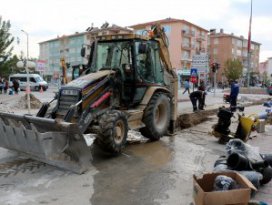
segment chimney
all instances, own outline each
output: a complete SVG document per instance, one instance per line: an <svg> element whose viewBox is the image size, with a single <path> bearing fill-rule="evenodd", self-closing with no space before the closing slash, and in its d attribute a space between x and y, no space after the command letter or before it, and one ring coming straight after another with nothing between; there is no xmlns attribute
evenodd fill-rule
<svg viewBox="0 0 272 205"><path fill-rule="evenodd" d="M220 32L221 34L225 32L224 31L221 27Z"/></svg>
<svg viewBox="0 0 272 205"><path fill-rule="evenodd" d="M210 34L216 34L216 29L210 29Z"/></svg>

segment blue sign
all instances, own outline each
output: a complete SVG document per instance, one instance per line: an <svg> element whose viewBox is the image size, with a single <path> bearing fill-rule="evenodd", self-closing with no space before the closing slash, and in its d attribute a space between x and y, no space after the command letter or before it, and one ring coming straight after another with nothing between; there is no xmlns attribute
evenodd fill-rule
<svg viewBox="0 0 272 205"><path fill-rule="evenodd" d="M197 70L198 72L197 68L191 68L191 73L190 71L191 76L193 76L197 77L198 75L198 74Z"/></svg>

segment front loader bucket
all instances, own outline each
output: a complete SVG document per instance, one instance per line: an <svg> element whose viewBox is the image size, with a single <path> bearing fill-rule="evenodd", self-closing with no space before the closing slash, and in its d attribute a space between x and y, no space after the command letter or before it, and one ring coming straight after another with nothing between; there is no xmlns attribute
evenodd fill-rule
<svg viewBox="0 0 272 205"><path fill-rule="evenodd" d="M80 174L86 171L90 165L90 161L92 158L90 149L86 144L81 133L80 133L76 124L64 122L58 122L53 119L35 117L28 115L19 115L7 113L0 113L0 146L5 148L23 153L31 158Z"/></svg>

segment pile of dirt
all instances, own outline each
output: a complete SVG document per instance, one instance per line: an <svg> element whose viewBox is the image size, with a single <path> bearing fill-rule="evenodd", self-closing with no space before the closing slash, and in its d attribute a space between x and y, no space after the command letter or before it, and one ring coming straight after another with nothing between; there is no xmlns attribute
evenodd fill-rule
<svg viewBox="0 0 272 205"><path fill-rule="evenodd" d="M183 114L179 116L178 115L177 124L177 128L180 129L185 129L201 123L209 119L209 117L216 114L218 110L219 109L214 109L212 110L208 110L196 112L195 113Z"/></svg>
<svg viewBox="0 0 272 205"><path fill-rule="evenodd" d="M39 109L42 105L41 101L38 99L32 94L30 94L30 105L31 109ZM16 106L16 107L21 108L27 109L27 94L26 94L20 98Z"/></svg>
<svg viewBox="0 0 272 205"><path fill-rule="evenodd" d="M11 113L12 111L9 106L4 103L0 102L0 112L6 112Z"/></svg>
<svg viewBox="0 0 272 205"><path fill-rule="evenodd" d="M211 116L217 114L218 110L219 109L214 109L210 110L206 110L193 113L183 114L179 115L177 119L176 128L179 129L185 129L196 125L208 120L210 117ZM256 105L259 105L264 104L262 103L268 99L260 99L252 102L249 104L243 106L246 107L252 106Z"/></svg>

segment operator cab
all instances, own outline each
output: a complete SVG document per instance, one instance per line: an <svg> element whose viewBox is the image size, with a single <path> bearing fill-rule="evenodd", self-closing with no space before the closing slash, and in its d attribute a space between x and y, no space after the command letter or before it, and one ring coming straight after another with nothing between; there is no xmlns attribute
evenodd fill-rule
<svg viewBox="0 0 272 205"><path fill-rule="evenodd" d="M149 40L138 38L128 38L120 39L110 38L107 35L108 39L103 39L93 42L91 52L89 59L88 68L82 74L86 74L103 70L112 70L116 71L116 75L119 79L120 77L119 84L121 96L121 101L128 105L134 105L140 103L148 87L164 85L163 70L163 66L160 59L158 42L155 40ZM84 47L81 51L81 55L85 56L86 51ZM78 70L74 70L73 76L78 76Z"/></svg>

